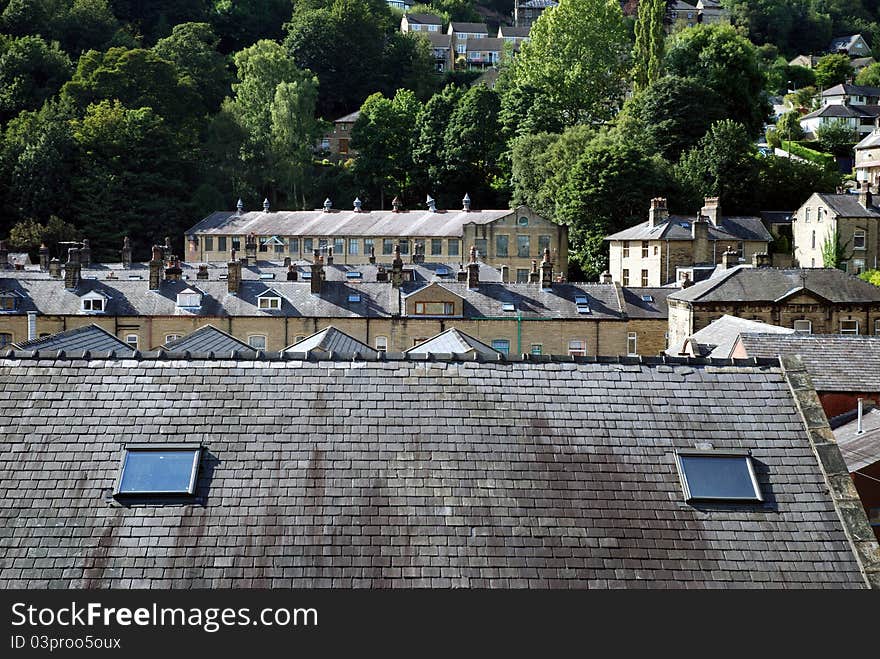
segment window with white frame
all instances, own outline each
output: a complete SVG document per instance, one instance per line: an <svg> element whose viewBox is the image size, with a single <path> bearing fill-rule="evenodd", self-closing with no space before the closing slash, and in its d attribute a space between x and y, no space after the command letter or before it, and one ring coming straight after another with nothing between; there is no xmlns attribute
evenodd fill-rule
<svg viewBox="0 0 880 659"><path fill-rule="evenodd" d="M622 246L622 257L627 259L630 255L630 245L629 241L623 241Z"/></svg>
<svg viewBox="0 0 880 659"><path fill-rule="evenodd" d="M417 315L426 315L449 316L454 314L454 304L451 302L415 302L414 309L414 313Z"/></svg>
<svg viewBox="0 0 880 659"><path fill-rule="evenodd" d="M165 342L166 344L177 340L181 338L181 335L177 334L167 334L169 335L165 335Z"/></svg>
<svg viewBox="0 0 880 659"><path fill-rule="evenodd" d="M808 206L805 210L804 217L806 223L809 223L811 220L811 210Z"/></svg>
<svg viewBox="0 0 880 659"><path fill-rule="evenodd" d="M106 302L105 298L96 296L97 297L90 297L82 298L81 303L81 308L83 312L90 313L103 313L105 310Z"/></svg>
<svg viewBox="0 0 880 659"><path fill-rule="evenodd" d="M139 338L137 334L127 334L125 337L125 343L133 349L138 349L139 343Z"/></svg>
<svg viewBox="0 0 880 659"><path fill-rule="evenodd" d="M866 232L863 230L856 230L853 235L853 249L864 250L866 247Z"/></svg>
<svg viewBox="0 0 880 659"><path fill-rule="evenodd" d="M732 451L704 450L681 450L676 453L676 460L686 501L724 501L761 502L763 499L749 451L736 450Z"/></svg>
<svg viewBox="0 0 880 659"><path fill-rule="evenodd" d="M629 332L627 336L627 355L638 355L638 336L636 332Z"/></svg>
<svg viewBox="0 0 880 659"><path fill-rule="evenodd" d="M865 259L853 259L851 262L851 273L857 275L863 273L865 269Z"/></svg>
<svg viewBox="0 0 880 659"><path fill-rule="evenodd" d="M388 348L388 338L385 336L377 336L375 339L375 349L380 352L386 352Z"/></svg>
<svg viewBox="0 0 880 659"><path fill-rule="evenodd" d="M249 346L255 350L266 350L267 340L265 335L249 335L247 341Z"/></svg>
<svg viewBox="0 0 880 659"><path fill-rule="evenodd" d="M275 310L280 309L281 305L281 299L278 297L267 296L258 298L258 308L266 310Z"/></svg>
<svg viewBox="0 0 880 659"><path fill-rule="evenodd" d="M808 334L812 334L812 325L810 320L801 319L794 321L793 326L795 333Z"/></svg>
<svg viewBox="0 0 880 659"><path fill-rule="evenodd" d="M202 294L189 288L177 294L177 306L180 308L197 308L201 306L201 302Z"/></svg>
<svg viewBox="0 0 880 659"><path fill-rule="evenodd" d="M569 356L586 356L586 341L582 340L570 340L568 344L568 352Z"/></svg>
<svg viewBox="0 0 880 659"><path fill-rule="evenodd" d="M859 335L859 320L840 320L840 334L855 335Z"/></svg>

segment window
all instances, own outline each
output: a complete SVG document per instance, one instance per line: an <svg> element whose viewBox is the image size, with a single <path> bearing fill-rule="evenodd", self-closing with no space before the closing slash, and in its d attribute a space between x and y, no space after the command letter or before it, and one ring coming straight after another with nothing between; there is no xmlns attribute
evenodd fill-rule
<svg viewBox="0 0 880 659"><path fill-rule="evenodd" d="M856 230L853 235L853 249L865 250L866 234L864 230Z"/></svg>
<svg viewBox="0 0 880 659"><path fill-rule="evenodd" d="M400 239L398 245L399 243L400 251L401 255L409 255L409 249L410 245L408 239Z"/></svg>
<svg viewBox="0 0 880 659"><path fill-rule="evenodd" d="M516 283L528 283L529 279L529 269L516 269Z"/></svg>
<svg viewBox="0 0 880 659"><path fill-rule="evenodd" d="M476 239L474 245L479 257L485 258L487 252L487 239Z"/></svg>
<svg viewBox="0 0 880 659"><path fill-rule="evenodd" d="M255 350L266 350L266 335L252 335L248 337L248 345Z"/></svg>
<svg viewBox="0 0 880 659"><path fill-rule="evenodd" d="M543 254L544 250L550 248L551 237L548 235L541 235L538 237L539 249L539 254Z"/></svg>
<svg viewBox="0 0 880 659"><path fill-rule="evenodd" d="M132 349L137 350L139 343L139 339L137 334L127 334L125 337L125 343L129 345Z"/></svg>
<svg viewBox="0 0 880 659"><path fill-rule="evenodd" d="M169 335L165 335L165 342L166 344L177 340L181 338L181 335L175 334L167 334Z"/></svg>
<svg viewBox="0 0 880 659"><path fill-rule="evenodd" d="M431 243L430 252L432 256L438 256L442 254L442 239L431 239Z"/></svg>
<svg viewBox="0 0 880 659"><path fill-rule="evenodd" d="M460 252L460 239L448 239L448 256L459 256Z"/></svg>
<svg viewBox="0 0 880 659"><path fill-rule="evenodd" d="M17 296L12 293L7 293L5 294L0 294L0 311L15 311L17 304Z"/></svg>
<svg viewBox="0 0 880 659"><path fill-rule="evenodd" d="M12 344L13 340L13 335L10 333L0 333L0 348L2 348Z"/></svg>
<svg viewBox="0 0 880 659"><path fill-rule="evenodd" d="M623 241L622 250L622 257L627 259L630 255L630 248L629 241Z"/></svg>
<svg viewBox="0 0 880 659"><path fill-rule="evenodd" d="M309 255L313 254L313 238L303 238L303 253Z"/></svg>
<svg viewBox="0 0 880 659"><path fill-rule="evenodd" d="M650 246L648 241L642 241L641 248L641 256L643 259L649 257L649 248Z"/></svg>
<svg viewBox="0 0 880 659"><path fill-rule="evenodd" d="M840 333L842 334L859 335L859 321L855 320L840 320Z"/></svg>
<svg viewBox="0 0 880 659"><path fill-rule="evenodd" d="M629 286L630 282L629 275L629 270L627 269L623 269L622 274L622 285L625 286Z"/></svg>
<svg viewBox="0 0 880 659"><path fill-rule="evenodd" d="M151 444L149 445L130 445L126 447L114 495L194 495L201 452L201 446L193 444Z"/></svg>
<svg viewBox="0 0 880 659"><path fill-rule="evenodd" d="M360 303L362 298L360 294L359 293L355 293L353 294L349 294L346 300L350 303Z"/></svg>
<svg viewBox="0 0 880 659"><path fill-rule="evenodd" d="M495 350L504 354L504 355L508 355L509 353L510 344L509 340L503 339L496 339L491 341L491 347Z"/></svg>
<svg viewBox="0 0 880 659"><path fill-rule="evenodd" d="M586 356L586 342L582 340L570 340L568 346L568 354L571 356Z"/></svg>
<svg viewBox="0 0 880 659"><path fill-rule="evenodd" d="M515 312L516 308L515 304L511 303L503 303L502 306L502 311L505 312Z"/></svg>
<svg viewBox="0 0 880 659"><path fill-rule="evenodd" d="M274 250L276 254L280 254L284 253L285 249L285 245L283 239L278 239L274 244Z"/></svg>
<svg viewBox="0 0 880 659"><path fill-rule="evenodd" d="M265 309L269 310L274 309L276 310L281 308L281 300L277 297L259 297L258 300L258 309Z"/></svg>
<svg viewBox="0 0 880 659"><path fill-rule="evenodd" d="M809 223L811 220L811 210L808 206L805 210L804 218L806 223Z"/></svg>
<svg viewBox="0 0 880 659"><path fill-rule="evenodd" d="M82 301L82 311L93 313L103 313L105 300L102 298L84 298Z"/></svg>
<svg viewBox="0 0 880 659"><path fill-rule="evenodd" d="M509 236L505 235L497 235L496 238L496 246L495 252L497 257L508 257Z"/></svg>
<svg viewBox="0 0 880 659"><path fill-rule="evenodd" d="M576 309L579 314L587 314L591 313L588 296L583 295L576 295L575 298Z"/></svg>
<svg viewBox="0 0 880 659"><path fill-rule="evenodd" d="M205 251L213 251L214 247L213 242L213 238L211 237L205 237L204 240L204 247Z"/></svg>
<svg viewBox="0 0 880 659"><path fill-rule="evenodd" d="M822 222L825 211L821 206L817 210L817 222Z"/></svg>
<svg viewBox="0 0 880 659"><path fill-rule="evenodd" d="M338 141L339 153L344 155L349 153L349 139L341 138Z"/></svg>
<svg viewBox="0 0 880 659"><path fill-rule="evenodd" d="M414 338L413 341L413 347L417 346L427 341L427 337L420 337L418 338Z"/></svg>
<svg viewBox="0 0 880 659"><path fill-rule="evenodd" d="M180 308L199 308L201 305L201 294L198 292L191 289L187 289L177 294L177 306Z"/></svg>
<svg viewBox="0 0 880 659"><path fill-rule="evenodd" d="M357 271L349 271L345 274L347 280L362 280L363 276L361 272Z"/></svg>
<svg viewBox="0 0 880 659"><path fill-rule="evenodd" d="M220 252L227 252L227 237L218 237L218 241L217 250Z"/></svg>
<svg viewBox="0 0 880 659"><path fill-rule="evenodd" d="M649 284L648 283L648 270L646 269L642 269L641 272L641 286L646 288Z"/></svg>
<svg viewBox="0 0 880 659"><path fill-rule="evenodd" d="M814 249L816 248L816 231L814 230L811 235L811 248Z"/></svg>
<svg viewBox="0 0 880 659"><path fill-rule="evenodd" d="M517 255L521 258L530 256L530 237L527 235L517 235Z"/></svg>
<svg viewBox="0 0 880 659"><path fill-rule="evenodd" d="M386 239L388 238L382 240L382 255L390 255L394 253L394 248L393 239Z"/></svg>
<svg viewBox="0 0 880 659"><path fill-rule="evenodd" d="M232 249L238 251L240 251L240 238L236 237L232 237Z"/></svg>
<svg viewBox="0 0 880 659"><path fill-rule="evenodd" d="M334 254L340 256L345 255L345 242L344 238L335 238L333 245Z"/></svg>
<svg viewBox="0 0 880 659"><path fill-rule="evenodd" d="M375 339L375 347L377 351L383 352L387 351L388 347L388 338L384 336L377 336Z"/></svg>
<svg viewBox="0 0 880 659"><path fill-rule="evenodd" d="M652 303L654 302L654 298L652 295L646 294L641 296L641 300L644 302Z"/></svg>
<svg viewBox="0 0 880 659"><path fill-rule="evenodd" d="M357 239L349 239L348 244L348 255L358 255L359 251L360 241Z"/></svg>
<svg viewBox="0 0 880 659"><path fill-rule="evenodd" d="M365 255L370 255L371 251L374 247L374 240L371 238L366 238L363 240L364 252Z"/></svg>
<svg viewBox="0 0 880 659"><path fill-rule="evenodd" d="M326 138L322 138L320 148L325 151L330 149L330 139L325 137Z"/></svg>
<svg viewBox="0 0 880 659"><path fill-rule="evenodd" d="M874 334L878 336L880 336L880 319L875 319L874 324Z"/></svg>
<svg viewBox="0 0 880 659"><path fill-rule="evenodd" d="M299 254L299 238L290 238L289 241L290 254Z"/></svg>
<svg viewBox="0 0 880 659"><path fill-rule="evenodd" d="M800 320L795 320L793 324L793 328L796 332L794 333L811 334L811 321L802 319Z"/></svg>
<svg viewBox="0 0 880 659"><path fill-rule="evenodd" d="M628 332L627 337L627 355L638 355L638 336L636 332Z"/></svg>
<svg viewBox="0 0 880 659"><path fill-rule="evenodd" d="M543 344L531 344L530 349L530 354L535 355L543 355Z"/></svg>
<svg viewBox="0 0 880 659"><path fill-rule="evenodd" d="M454 304L451 302L416 302L414 313L417 315L454 315Z"/></svg>
<svg viewBox="0 0 880 659"><path fill-rule="evenodd" d="M456 52L459 54L465 54L466 50L466 44L462 43L460 44L456 44Z"/></svg>
<svg viewBox="0 0 880 659"><path fill-rule="evenodd" d="M517 222L518 226L526 227L529 225L529 221L528 217L524 216L520 216Z"/></svg>
<svg viewBox="0 0 880 659"><path fill-rule="evenodd" d="M749 451L735 451L695 450L693 451L678 451L676 455L679 472L686 501L762 501L761 493L758 485Z"/></svg>
<svg viewBox="0 0 880 659"><path fill-rule="evenodd" d="M852 267L852 274L858 275L865 271L865 263L864 259L854 259L851 261Z"/></svg>
<svg viewBox="0 0 880 659"><path fill-rule="evenodd" d="M318 239L318 250L320 254L327 254L328 241L327 239Z"/></svg>

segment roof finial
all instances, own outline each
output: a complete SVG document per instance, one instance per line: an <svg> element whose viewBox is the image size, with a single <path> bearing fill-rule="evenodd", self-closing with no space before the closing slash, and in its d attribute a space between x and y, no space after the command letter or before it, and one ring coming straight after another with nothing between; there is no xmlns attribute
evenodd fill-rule
<svg viewBox="0 0 880 659"><path fill-rule="evenodd" d="M263 204L263 211L264 213L268 213L270 208L270 203L268 199L269 198L265 198Z"/></svg>
<svg viewBox="0 0 880 659"><path fill-rule="evenodd" d="M463 211L466 212L470 212L471 204L471 200L468 193L466 193L462 200L463 202Z"/></svg>
<svg viewBox="0 0 880 659"><path fill-rule="evenodd" d="M323 210L325 213L329 213L332 207L332 203L329 197L325 199L323 206Z"/></svg>
<svg viewBox="0 0 880 659"><path fill-rule="evenodd" d="M394 214L395 213L399 213L401 210L402 203L399 198L398 196L395 196L392 201L392 206Z"/></svg>
<svg viewBox="0 0 880 659"><path fill-rule="evenodd" d="M354 208L354 212L360 213L362 209L362 201L358 198L360 197L356 197L353 203Z"/></svg>
<svg viewBox="0 0 880 659"><path fill-rule="evenodd" d="M237 202L236 209L237 207L237 215L241 215L243 211L244 206L242 201L240 197Z"/></svg>
<svg viewBox="0 0 880 659"><path fill-rule="evenodd" d="M429 193L426 199L426 203L428 207L429 212L436 213L436 203Z"/></svg>

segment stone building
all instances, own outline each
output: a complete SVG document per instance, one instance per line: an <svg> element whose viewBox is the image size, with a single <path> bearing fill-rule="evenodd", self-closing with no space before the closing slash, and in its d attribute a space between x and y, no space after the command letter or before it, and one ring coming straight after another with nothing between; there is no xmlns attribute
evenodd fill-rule
<svg viewBox="0 0 880 659"><path fill-rule="evenodd" d="M667 301L669 312L669 346L677 346L725 314L792 329L802 333L825 334L868 335L880 333L880 288L836 269L784 269L737 266L669 295Z"/></svg>
<svg viewBox="0 0 880 659"><path fill-rule="evenodd" d="M218 359L207 354L127 357L15 353L0 356L0 425L4 430L0 587L6 589L335 588L850 588L880 588L879 550L845 465L803 368L797 359L758 361L750 365L650 359L523 358L480 360L419 355L366 357L306 353Z"/></svg>
<svg viewBox="0 0 880 659"><path fill-rule="evenodd" d="M389 262L398 246L404 259L416 255L431 263L465 263L470 248L475 246L482 261L496 268L506 267L504 281L526 283L533 260L541 259L545 250L549 248L559 276L567 276L568 250L567 226L553 223L524 206L513 209L491 210L472 210L470 198L466 196L460 210L439 210L429 196L427 210L404 210L395 199L392 210L364 210L356 199L351 210L334 209L329 199L322 210L269 212L267 201L262 211L219 211L211 214L186 232L187 262L227 263L233 255L247 258L249 263L286 259L312 261L315 250L324 257L332 256L336 264L365 265L376 259Z"/></svg>
<svg viewBox="0 0 880 659"><path fill-rule="evenodd" d="M360 114L358 110L333 121L333 126L330 132L323 137L319 146L319 150L328 154L330 160L336 162L343 161L356 156L356 151L352 150L350 145L352 130Z"/></svg>
<svg viewBox="0 0 880 659"><path fill-rule="evenodd" d="M646 222L608 236L610 261L609 270L614 280L625 286L660 286L676 282L679 276L679 269L697 265L714 265L723 263L725 253L732 249L736 254L736 262L751 262L756 254L767 253L772 237L759 217L724 216L717 198L707 198L698 218L669 214L665 198L652 199Z"/></svg>
<svg viewBox="0 0 880 659"><path fill-rule="evenodd" d="M876 205L869 185L863 184L858 195L814 193L797 211L792 222L792 230L795 259L800 267L824 267L823 247L837 238L842 249L843 260L840 266L844 271L854 274L880 267L880 209Z"/></svg>
<svg viewBox="0 0 880 659"><path fill-rule="evenodd" d="M307 262L243 264L238 260L224 265L183 263L156 248L150 264L82 266L74 249L62 271L60 264L47 273L38 269L0 272L0 301L9 300L0 315L0 348L94 323L133 348L147 350L172 343L208 325L255 349L281 350L331 325L374 349L399 353L448 329L456 328L504 353L583 355L658 354L666 347L666 297L673 289L625 288L611 282L586 284L558 282L549 253L529 270L528 283L503 283L500 270L479 261L474 251L468 264L421 263L418 255L411 255L405 264L400 254L390 263L340 264L331 256Z"/></svg>

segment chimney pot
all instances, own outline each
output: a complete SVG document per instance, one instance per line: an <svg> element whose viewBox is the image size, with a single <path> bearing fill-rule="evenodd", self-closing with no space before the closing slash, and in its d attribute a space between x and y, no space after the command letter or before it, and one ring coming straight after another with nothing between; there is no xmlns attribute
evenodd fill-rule
<svg viewBox="0 0 880 659"><path fill-rule="evenodd" d="M737 251L733 250L732 247L728 246L727 250L723 253L722 258L722 267L725 269L730 269L737 266L739 263L739 257Z"/></svg>
<svg viewBox="0 0 880 659"><path fill-rule="evenodd" d="M41 243L39 255L40 271L47 271L50 257L49 250L45 243Z"/></svg>
<svg viewBox="0 0 880 659"><path fill-rule="evenodd" d="M550 250L549 247L544 249L543 260L541 266L541 288L546 290L552 288L553 280L553 266L550 259Z"/></svg>
<svg viewBox="0 0 880 659"><path fill-rule="evenodd" d="M324 277L324 268L323 257L316 253L315 258L311 266L310 292L314 295L319 295L321 294Z"/></svg>
<svg viewBox="0 0 880 659"><path fill-rule="evenodd" d="M369 252L369 263L371 264L376 264L375 247L371 246Z"/></svg>
<svg viewBox="0 0 880 659"><path fill-rule="evenodd" d="M613 283L613 279L611 273L607 271L606 271L601 274L600 279L601 283L604 284L609 284Z"/></svg>
<svg viewBox="0 0 880 659"><path fill-rule="evenodd" d="M75 289L80 281L81 273L80 254L78 248L70 248L68 251L68 261L65 267L65 288L69 290Z"/></svg>
<svg viewBox="0 0 880 659"><path fill-rule="evenodd" d="M649 226L654 227L666 222L669 216L666 199L657 197L651 200L649 212Z"/></svg>
<svg viewBox="0 0 880 659"><path fill-rule="evenodd" d="M862 183L859 189L858 198L858 203L864 208L870 208L873 204L873 196L870 182L862 182Z"/></svg>
<svg viewBox="0 0 880 659"><path fill-rule="evenodd" d="M207 280L209 277L208 268L207 264L203 264L199 266L197 274L197 279L202 280Z"/></svg>
<svg viewBox="0 0 880 659"><path fill-rule="evenodd" d="M122 264L124 269L130 269L132 264L132 250L130 238L128 236L124 237L122 253Z"/></svg>
<svg viewBox="0 0 880 659"><path fill-rule="evenodd" d="M152 258L149 264L149 290L160 290L163 270L164 265L162 255L162 248L155 244L152 249Z"/></svg>
<svg viewBox="0 0 880 659"><path fill-rule="evenodd" d="M56 258L52 258L49 262L48 267L49 275L56 279L61 277L61 265L60 261Z"/></svg>
<svg viewBox="0 0 880 659"><path fill-rule="evenodd" d="M292 264L288 264L288 270L286 275L287 281L298 281L298 273L296 269Z"/></svg>
<svg viewBox="0 0 880 659"><path fill-rule="evenodd" d="M700 212L700 216L706 216L711 224L718 226L722 218L721 215L720 197L706 197L704 200L704 205Z"/></svg>

